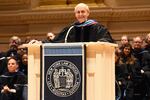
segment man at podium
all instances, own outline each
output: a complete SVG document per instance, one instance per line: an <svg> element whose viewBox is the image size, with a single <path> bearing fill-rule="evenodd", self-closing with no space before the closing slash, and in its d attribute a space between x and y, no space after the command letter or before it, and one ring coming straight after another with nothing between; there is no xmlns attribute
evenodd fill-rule
<svg viewBox="0 0 150 100"><path fill-rule="evenodd" d="M75 16L77 20L77 21L70 25L64 28L55 39L55 42L95 42L100 41L105 42L109 42L113 43L114 42L109 32L106 27L105 27L101 24L94 20L88 19L90 12L88 5L87 5L83 3L79 3L76 7L75 5L74 14L75 12Z"/></svg>

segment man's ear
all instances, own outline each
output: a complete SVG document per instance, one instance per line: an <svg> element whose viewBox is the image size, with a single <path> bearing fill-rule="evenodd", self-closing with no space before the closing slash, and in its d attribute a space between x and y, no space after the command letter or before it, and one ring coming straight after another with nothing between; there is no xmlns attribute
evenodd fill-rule
<svg viewBox="0 0 150 100"><path fill-rule="evenodd" d="M20 68L19 67L18 63L16 66L16 69Z"/></svg>
<svg viewBox="0 0 150 100"><path fill-rule="evenodd" d="M86 13L89 15L87 15L89 18L90 12Z"/></svg>

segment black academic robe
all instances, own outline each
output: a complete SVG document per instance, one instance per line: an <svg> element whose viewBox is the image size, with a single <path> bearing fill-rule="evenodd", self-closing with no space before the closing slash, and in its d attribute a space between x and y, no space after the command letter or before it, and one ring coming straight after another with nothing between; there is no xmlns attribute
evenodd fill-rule
<svg viewBox="0 0 150 100"><path fill-rule="evenodd" d="M105 28L102 24L98 23L85 26L81 27L78 27L78 25L83 24L85 23L74 23L74 24L69 26L69 27L64 28L54 40L54 42L65 42L66 35L67 37L67 42L95 42L99 41L104 42L109 42L113 43L114 42L109 32L106 27ZM67 35L68 32L68 37Z"/></svg>
<svg viewBox="0 0 150 100"><path fill-rule="evenodd" d="M2 87L6 85L11 89L15 89L16 91L16 93L9 93L11 92L5 93L1 93L0 98L0 100L23 100L22 95L24 85L28 84L27 83L27 81L26 77L22 72L18 71L19 72L15 72L13 73L7 72L3 75L0 76L0 91L4 88Z"/></svg>

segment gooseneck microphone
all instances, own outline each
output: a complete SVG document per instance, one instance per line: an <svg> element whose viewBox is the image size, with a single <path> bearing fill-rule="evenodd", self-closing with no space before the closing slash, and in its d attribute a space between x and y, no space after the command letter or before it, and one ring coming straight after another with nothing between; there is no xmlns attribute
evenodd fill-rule
<svg viewBox="0 0 150 100"><path fill-rule="evenodd" d="M74 29L74 26L71 26L68 30L66 35L65 38L65 43L67 43L67 39L69 34L73 27Z"/></svg>

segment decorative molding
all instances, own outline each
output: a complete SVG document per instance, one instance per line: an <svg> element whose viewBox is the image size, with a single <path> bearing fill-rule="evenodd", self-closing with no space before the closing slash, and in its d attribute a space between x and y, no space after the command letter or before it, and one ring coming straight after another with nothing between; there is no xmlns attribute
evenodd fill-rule
<svg viewBox="0 0 150 100"><path fill-rule="evenodd" d="M0 5L10 5L23 4L28 4L29 2L29 0L0 0Z"/></svg>
<svg viewBox="0 0 150 100"><path fill-rule="evenodd" d="M94 3L92 4L97 3L103 3L103 0L56 0L58 1L54 0L39 0L39 5L69 5L76 4L82 2L89 4L91 4Z"/></svg>
<svg viewBox="0 0 150 100"><path fill-rule="evenodd" d="M11 10L9 11L13 10L17 10L26 9L30 7L30 0L0 0L0 11L6 11Z"/></svg>
<svg viewBox="0 0 150 100"><path fill-rule="evenodd" d="M0 13L0 25L5 25L22 24L29 24L46 23L57 23L55 24L63 23L72 22L73 19L74 21L74 15L73 8L70 8L66 9L51 9L45 10L37 9L29 11L11 11ZM113 22L114 21L118 22L121 21L149 21L150 19L150 7L144 8L112 8L104 7L106 8L93 7L92 9L91 7L91 12L90 17L99 21Z"/></svg>
<svg viewBox="0 0 150 100"><path fill-rule="evenodd" d="M145 7L150 5L150 0L104 0L105 4L110 7L116 8L117 7L140 7L141 5L141 7L145 6Z"/></svg>
<svg viewBox="0 0 150 100"><path fill-rule="evenodd" d="M56 34L58 34L63 27L71 23L75 20L73 9L74 11L74 8L75 4L65 5L49 5L49 3L42 3L42 6L38 0L37 0L37 4L32 7L36 0L0 0L0 36L2 39L0 44L4 46L6 43L8 38L13 35L17 35L23 39L25 39L26 36L30 36L35 38L40 39L44 38L46 32L51 31ZM101 2L99 3L95 3L89 4L91 11L90 17L91 19L95 19L108 27L108 29L115 40L119 41L121 36L125 34L129 35L132 39L135 35L139 35L144 37L146 34L150 32L150 5L142 6L123 6L119 5L115 6L104 5L106 4L102 1L107 1L105 0L94 0L97 2ZM46 2L50 2L50 0L41 0L39 1ZM111 2L107 2L111 4L112 0L108 0ZM119 2L119 0L113 0L115 3L115 1Z"/></svg>

